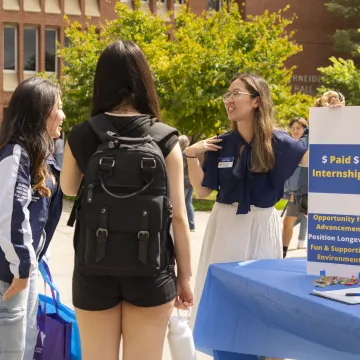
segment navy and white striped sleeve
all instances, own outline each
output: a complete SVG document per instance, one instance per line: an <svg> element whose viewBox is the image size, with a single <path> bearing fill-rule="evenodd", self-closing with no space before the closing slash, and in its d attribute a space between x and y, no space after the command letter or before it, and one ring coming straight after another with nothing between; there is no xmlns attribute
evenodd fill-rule
<svg viewBox="0 0 360 360"><path fill-rule="evenodd" d="M32 243L32 233L30 223L28 207L31 201L32 195L30 173L30 161L28 156L24 150L18 145L14 145L11 153L0 161L0 174L6 175L0 177L0 202L1 206L0 217L0 246L4 253L7 261L10 263L10 270L13 275L18 278L28 278L30 273L37 265L36 255Z"/></svg>

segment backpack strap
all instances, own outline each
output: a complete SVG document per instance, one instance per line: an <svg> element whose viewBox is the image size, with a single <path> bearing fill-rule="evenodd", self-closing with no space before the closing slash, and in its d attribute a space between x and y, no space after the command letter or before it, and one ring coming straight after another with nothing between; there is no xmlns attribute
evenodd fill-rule
<svg viewBox="0 0 360 360"><path fill-rule="evenodd" d="M83 177L80 184L79 189L72 208L67 224L67 226L72 227L77 219L78 215L78 211L79 211L82 199L83 191L84 177Z"/></svg>
<svg viewBox="0 0 360 360"><path fill-rule="evenodd" d="M107 138L107 132L109 131L113 132L117 134L116 130L111 123L107 118L106 115L101 113L101 114L95 116L88 120L89 124L94 132L98 137L101 142L105 142ZM80 184L78 192L71 211L70 216L67 223L67 226L72 227L77 219L79 210L81 205L83 193L83 189L84 177L83 177Z"/></svg>
<svg viewBox="0 0 360 360"><path fill-rule="evenodd" d="M143 136L151 136L154 142L158 143L171 135L175 135L178 136L179 134L178 130L170 126L160 122L156 119L153 119L153 122L149 129L144 132ZM169 248L173 250L169 251L169 263L167 267L168 272L172 274L175 273L175 268L176 256L174 248L174 244L171 236L169 232L168 244ZM172 208L170 217L172 218Z"/></svg>
<svg viewBox="0 0 360 360"><path fill-rule="evenodd" d="M101 142L104 142L107 138L107 133L110 131L119 136L118 132L117 131L109 120L105 114L102 113L95 116L88 120L88 122L94 132L98 137Z"/></svg>
<svg viewBox="0 0 360 360"><path fill-rule="evenodd" d="M107 132L110 131L119 136L120 136L118 132L114 127L105 114L101 113L101 114L95 116L88 120L91 127L102 143L107 139ZM157 119L153 119L152 125L143 133L141 137L151 136L153 140L157 143L171 135L179 135L178 131L174 128L158 121Z"/></svg>
<svg viewBox="0 0 360 360"><path fill-rule="evenodd" d="M170 126L160 122L155 119L153 123L149 128L149 129L144 132L143 137L147 136L151 136L153 140L157 143L169 136L172 135L179 135L178 130Z"/></svg>

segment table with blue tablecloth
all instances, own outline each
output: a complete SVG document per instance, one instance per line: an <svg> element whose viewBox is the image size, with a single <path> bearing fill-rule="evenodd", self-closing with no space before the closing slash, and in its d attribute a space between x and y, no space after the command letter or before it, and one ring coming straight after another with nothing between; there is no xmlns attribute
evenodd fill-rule
<svg viewBox="0 0 360 360"><path fill-rule="evenodd" d="M314 276L306 275L306 259L282 259L280 260L263 260L234 263L214 264L210 266L199 307L194 332L194 338L197 349L210 355L219 360L245 360L258 359L258 355L281 358L290 358L300 360L360 360L360 305L349 305L310 295L313 289Z"/></svg>

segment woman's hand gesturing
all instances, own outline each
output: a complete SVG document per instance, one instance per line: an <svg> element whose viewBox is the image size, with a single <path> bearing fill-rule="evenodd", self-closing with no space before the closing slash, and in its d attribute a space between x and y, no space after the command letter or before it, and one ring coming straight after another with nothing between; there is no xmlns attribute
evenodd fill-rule
<svg viewBox="0 0 360 360"><path fill-rule="evenodd" d="M217 136L215 136L205 140L202 140L190 146L186 149L186 156L191 157L196 157L208 151L217 151L221 149L221 147L222 146L216 145L222 141L222 139L218 139Z"/></svg>

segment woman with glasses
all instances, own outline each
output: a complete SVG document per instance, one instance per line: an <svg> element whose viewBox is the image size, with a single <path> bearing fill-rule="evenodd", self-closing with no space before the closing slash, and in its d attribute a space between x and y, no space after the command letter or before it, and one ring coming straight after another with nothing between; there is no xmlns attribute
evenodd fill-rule
<svg viewBox="0 0 360 360"><path fill-rule="evenodd" d="M228 117L231 123L231 130L219 136L198 142L186 149L190 179L195 191L199 197L205 198L214 190L218 192L215 204L208 223L203 242L199 263L195 289L195 305L192 311L192 326L194 323L197 309L209 265L215 263L261 259L282 258L282 245L279 216L274 206L282 197L285 182L294 172L297 166L307 166L308 158L307 150L288 134L274 128L274 114L270 91L268 85L264 79L254 74L238 74L232 81L227 93L223 97Z"/></svg>

